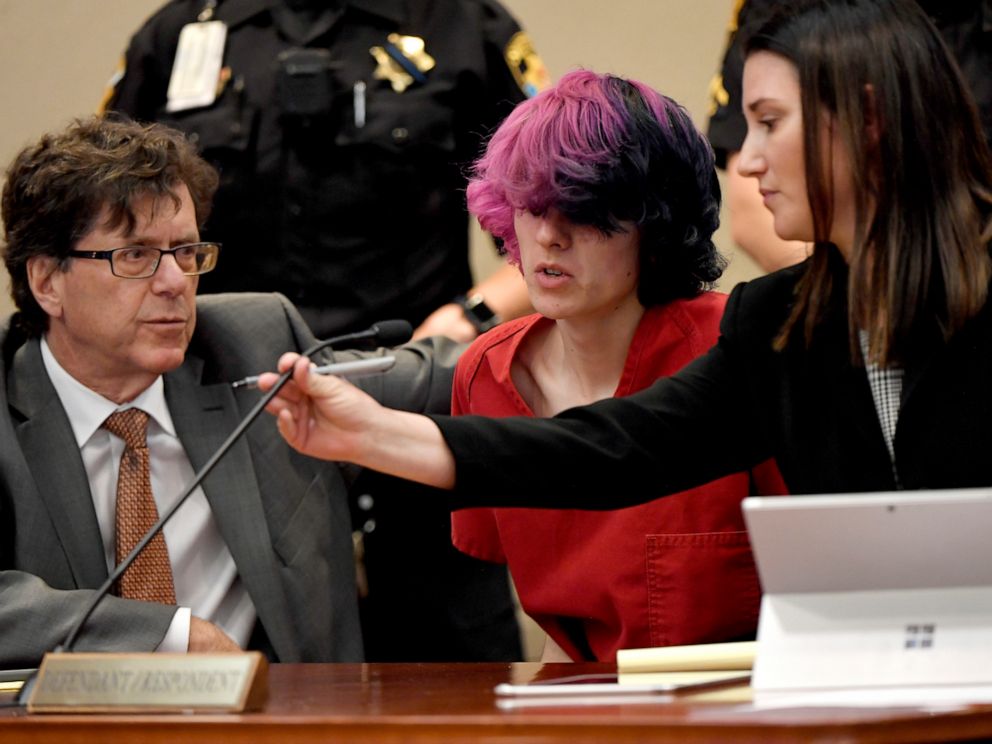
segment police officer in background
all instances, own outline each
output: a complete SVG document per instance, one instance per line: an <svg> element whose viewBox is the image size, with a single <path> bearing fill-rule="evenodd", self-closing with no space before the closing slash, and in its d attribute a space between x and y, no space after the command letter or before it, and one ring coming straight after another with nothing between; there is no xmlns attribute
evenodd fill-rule
<svg viewBox="0 0 992 744"><path fill-rule="evenodd" d="M200 291L280 291L294 301L319 337L358 329L384 318L406 318L416 327L436 309L469 292L468 219L464 206L464 169L479 153L482 140L518 102L547 83L544 67L514 19L494 0L174 0L162 8L134 35L104 107L177 127L193 136L204 156L221 170L222 181L208 233L238 252ZM489 312L508 317L527 309L505 293L483 296ZM475 307L474 321L488 323L487 307ZM518 275L512 289L527 295Z"/></svg>
<svg viewBox="0 0 992 744"><path fill-rule="evenodd" d="M528 311L525 288L517 270L508 266L473 288L468 259L468 218L464 205L465 169L479 153L485 137L517 103L548 84L547 73L525 33L497 0L172 0L154 14L132 38L102 107L140 119L165 123L187 132L222 176L205 239L223 241L227 257L200 291L280 291L294 301L319 337L362 329L385 318L406 318L423 334L440 332L465 341L499 321ZM452 548L445 501L402 492L394 480L372 475L353 489L356 525L363 529L368 589L363 615L368 660L514 660L522 654L505 569L471 559Z"/></svg>

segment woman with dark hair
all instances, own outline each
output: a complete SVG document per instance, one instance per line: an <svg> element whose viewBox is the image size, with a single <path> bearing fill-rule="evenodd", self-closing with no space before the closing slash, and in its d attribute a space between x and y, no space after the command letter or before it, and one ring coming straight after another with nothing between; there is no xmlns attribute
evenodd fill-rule
<svg viewBox="0 0 992 744"><path fill-rule="evenodd" d="M814 3L800 16L775 15L746 42L744 109L749 128L739 167L743 174L756 177L779 236L788 239L808 234L815 242L812 258L796 290L796 300L774 346L784 349L794 331L799 331L808 346L829 305L836 279L846 280L849 303L847 318L852 353L866 348L865 362L899 370L916 352L930 347L935 335L943 346L986 305L991 266L989 256L992 198L989 155L972 100L965 90L965 83L939 35L920 9L909 3ZM794 164L801 153L806 192L781 199L775 185L774 162L782 154ZM901 26L918 27L920 34L898 33ZM887 10L897 16L890 20L882 17Z"/></svg>
<svg viewBox="0 0 992 744"><path fill-rule="evenodd" d="M546 419L428 418L378 408L339 381L308 375L305 361L296 365L294 381L275 406L284 436L301 451L356 461L450 488L452 508L484 504L608 508L634 503L699 484L774 456L792 494L988 486L992 430L992 311L989 301L992 182L989 153L965 82L936 30L916 3L906 0L809 0L792 4L758 28L746 46L743 104L749 126L741 157L743 171L757 178L779 236L814 242L813 256L804 263L736 287L728 301L717 346L678 373L633 396L602 401Z"/></svg>
<svg viewBox="0 0 992 744"><path fill-rule="evenodd" d="M680 106L641 83L580 70L565 76L557 86L519 105L493 135L468 187L468 205L483 227L501 242L509 260L522 271L536 314L502 324L475 341L458 362L451 411L456 414L546 416L599 399L633 393L674 372L715 343L726 296L703 290L720 275L724 263L710 240L718 224L719 192L710 147ZM477 558L508 564L524 610L548 633L545 660L614 659L618 648L724 641L754 636L760 593L739 504L749 491L748 473L738 473L671 498L609 514L521 509L473 509L452 515L454 545ZM774 467L764 467L761 476L775 475ZM779 483L762 489L782 493Z"/></svg>

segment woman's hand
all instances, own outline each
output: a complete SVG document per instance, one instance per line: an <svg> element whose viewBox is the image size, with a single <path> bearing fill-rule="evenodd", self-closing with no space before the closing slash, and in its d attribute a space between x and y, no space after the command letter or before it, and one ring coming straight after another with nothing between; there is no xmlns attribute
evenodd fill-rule
<svg viewBox="0 0 992 744"><path fill-rule="evenodd" d="M426 416L386 408L362 391L339 378L311 373L311 360L294 353L281 356L277 366L281 373L292 369L292 378L267 405L265 410L277 416L278 429L289 445L301 453L323 459L349 461L387 473L441 488L453 488L455 476L454 460L437 426ZM270 390L279 377L274 373L260 375L258 386L263 391Z"/></svg>
<svg viewBox="0 0 992 744"><path fill-rule="evenodd" d="M350 384L339 378L311 373L312 361L295 353L287 353L280 358L278 368L281 373L291 369L293 373L290 380L266 407L267 411L277 416L279 431L289 444L301 453L325 459L359 462L363 452L362 441L371 423L385 411L378 402ZM274 373L265 373L259 378L258 387L264 391L270 390L279 377Z"/></svg>

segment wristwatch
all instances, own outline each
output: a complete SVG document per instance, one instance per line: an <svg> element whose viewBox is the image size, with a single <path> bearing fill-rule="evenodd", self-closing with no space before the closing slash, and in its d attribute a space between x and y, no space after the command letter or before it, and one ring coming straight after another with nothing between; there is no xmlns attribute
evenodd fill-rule
<svg viewBox="0 0 992 744"><path fill-rule="evenodd" d="M463 295L456 297L454 301L461 306L466 318L480 334L486 332L500 323L501 319L485 302L481 294L476 293L467 297Z"/></svg>

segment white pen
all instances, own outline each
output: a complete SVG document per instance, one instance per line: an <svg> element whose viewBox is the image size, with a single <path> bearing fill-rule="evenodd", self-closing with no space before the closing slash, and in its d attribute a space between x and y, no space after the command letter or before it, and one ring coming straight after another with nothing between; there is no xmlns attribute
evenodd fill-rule
<svg viewBox="0 0 992 744"><path fill-rule="evenodd" d="M365 96L366 90L366 83L363 81L359 81L354 84L353 90L354 122L356 128L364 128L366 120L366 100Z"/></svg>
<svg viewBox="0 0 992 744"><path fill-rule="evenodd" d="M377 374L387 371L393 367L396 361L394 356L384 356L367 359L329 364L312 368L312 372L323 375L334 375L342 377L358 377ZM233 388L247 387L256 388L260 377L259 375L247 377L232 383Z"/></svg>

